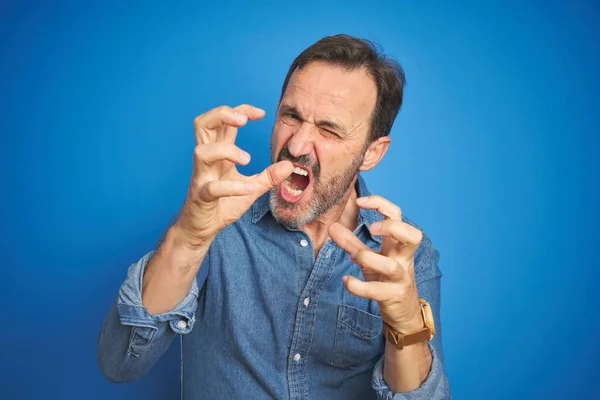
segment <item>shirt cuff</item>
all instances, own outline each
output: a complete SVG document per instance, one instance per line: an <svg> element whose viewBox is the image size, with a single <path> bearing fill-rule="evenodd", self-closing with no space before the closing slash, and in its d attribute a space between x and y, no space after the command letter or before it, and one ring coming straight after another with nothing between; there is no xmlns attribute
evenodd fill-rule
<svg viewBox="0 0 600 400"><path fill-rule="evenodd" d="M378 399L387 400L415 400L428 399L433 400L452 399L449 384L445 373L443 364L437 355L434 347L428 343L432 356L432 364L428 376L421 386L413 391L401 393L393 393L385 382L383 376L384 355L379 361L374 368L372 379L372 386L378 395Z"/></svg>
<svg viewBox="0 0 600 400"><path fill-rule="evenodd" d="M154 254L154 251L148 253L137 262L130 266L127 276L120 289L117 303L117 307L119 314L121 323L125 325L148 328L158 330L158 323L167 321L174 332L184 334L191 332L195 321L195 314L199 289L195 278L189 292L183 300L171 311L164 313L150 315L142 304L142 284L145 267Z"/></svg>

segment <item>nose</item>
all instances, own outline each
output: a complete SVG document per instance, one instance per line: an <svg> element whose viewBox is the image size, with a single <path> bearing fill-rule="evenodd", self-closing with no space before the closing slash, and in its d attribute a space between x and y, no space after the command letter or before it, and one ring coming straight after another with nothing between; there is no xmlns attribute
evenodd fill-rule
<svg viewBox="0 0 600 400"><path fill-rule="evenodd" d="M311 154L314 149L312 138L313 132L313 125L306 122L302 122L298 129L293 133L291 138L289 139L287 147L291 155L295 157L299 157L305 155Z"/></svg>

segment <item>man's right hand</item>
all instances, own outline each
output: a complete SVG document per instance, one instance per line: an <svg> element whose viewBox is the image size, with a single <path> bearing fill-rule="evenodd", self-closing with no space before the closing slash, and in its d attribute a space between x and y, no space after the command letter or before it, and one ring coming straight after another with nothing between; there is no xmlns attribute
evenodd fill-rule
<svg viewBox="0 0 600 400"><path fill-rule="evenodd" d="M247 105L241 105L234 108L224 106L213 109L195 118L196 147L194 153L194 168L186 200L177 221L168 231L164 240L146 267L143 278L142 303L151 315L170 311L186 296L215 236L226 226L237 221L256 199L291 175L293 168L291 161L281 161L270 166L259 174L249 177L239 174L235 165L246 165L250 160L250 156L234 144L238 128L244 126L248 120L258 120L266 114L263 110Z"/></svg>
<svg viewBox="0 0 600 400"><path fill-rule="evenodd" d="M191 248L201 247L212 240L224 227L238 220L248 209L256 199L291 175L294 166L288 161L281 161L270 166L259 174L248 177L241 174L236 170L236 165L246 165L250 160L250 155L235 145L238 128L242 127L250 120L254 121L263 118L265 114L264 110L248 105L241 105L234 108L223 106L211 110L195 118L194 124L196 140L196 147L194 151L194 168L186 200L179 217L175 224L186 239L187 245Z"/></svg>

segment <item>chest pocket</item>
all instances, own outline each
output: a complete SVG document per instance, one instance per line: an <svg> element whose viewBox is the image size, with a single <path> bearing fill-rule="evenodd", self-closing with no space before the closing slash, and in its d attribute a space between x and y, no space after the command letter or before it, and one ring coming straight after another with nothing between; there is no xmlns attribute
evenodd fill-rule
<svg viewBox="0 0 600 400"><path fill-rule="evenodd" d="M380 317L347 305L340 305L338 311L338 316L335 333L332 360L332 364L338 367L344 368L348 368L366 363L381 356L384 350L384 339L382 335L383 325L382 318Z"/></svg>

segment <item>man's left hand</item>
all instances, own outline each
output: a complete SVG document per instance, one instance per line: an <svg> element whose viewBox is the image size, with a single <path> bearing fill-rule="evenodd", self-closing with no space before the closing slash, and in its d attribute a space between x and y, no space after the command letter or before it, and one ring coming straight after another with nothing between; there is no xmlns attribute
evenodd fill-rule
<svg viewBox="0 0 600 400"><path fill-rule="evenodd" d="M414 273L414 256L421 242L423 234L420 230L402 221L401 209L389 201L376 195L356 199L358 207L377 211L384 216L385 220L372 224L369 228L372 235L383 237L381 250L376 252L367 247L350 230L338 223L329 226L329 234L335 243L350 254L352 260L361 268L365 281L349 276L342 278L346 288L353 295L377 301L382 319L401 333L409 333L424 327Z"/></svg>

